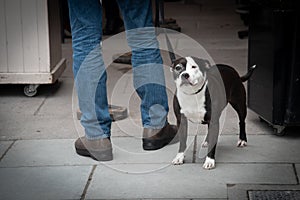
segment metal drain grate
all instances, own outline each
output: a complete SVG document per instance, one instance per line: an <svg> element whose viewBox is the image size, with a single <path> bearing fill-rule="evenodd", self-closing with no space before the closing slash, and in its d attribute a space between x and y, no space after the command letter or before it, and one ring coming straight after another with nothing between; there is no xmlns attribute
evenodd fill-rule
<svg viewBox="0 0 300 200"><path fill-rule="evenodd" d="M278 190L270 191L272 190L264 191L260 190L257 190L253 191L248 191L249 200L300 200L300 190Z"/></svg>

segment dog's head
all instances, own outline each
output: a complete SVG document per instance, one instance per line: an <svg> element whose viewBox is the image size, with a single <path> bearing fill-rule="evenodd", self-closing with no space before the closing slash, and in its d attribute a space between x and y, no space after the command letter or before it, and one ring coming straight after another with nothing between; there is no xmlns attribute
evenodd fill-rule
<svg viewBox="0 0 300 200"><path fill-rule="evenodd" d="M171 70L173 74L177 89L181 90L187 94L191 94L196 92L205 84L206 80L206 73L207 71L210 67L210 63L206 60L193 57L185 57L177 59L173 62L171 66Z"/></svg>

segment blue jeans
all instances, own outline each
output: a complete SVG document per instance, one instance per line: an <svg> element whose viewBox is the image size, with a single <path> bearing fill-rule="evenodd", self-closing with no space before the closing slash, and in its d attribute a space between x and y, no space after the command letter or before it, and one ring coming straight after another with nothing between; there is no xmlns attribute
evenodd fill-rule
<svg viewBox="0 0 300 200"><path fill-rule="evenodd" d="M78 94L79 106L82 113L81 121L88 139L94 139L110 137L111 121L108 107L106 81L107 77L104 63L102 57L102 52L100 43L102 38L102 7L98 0L68 0L72 35L73 59L73 69L76 89ZM132 62L134 86L141 100L141 114L143 127L157 129L164 127L167 122L167 115L169 110L165 84L164 74L160 52L153 25L152 16L151 0L117 0L125 23L127 41L132 50Z"/></svg>

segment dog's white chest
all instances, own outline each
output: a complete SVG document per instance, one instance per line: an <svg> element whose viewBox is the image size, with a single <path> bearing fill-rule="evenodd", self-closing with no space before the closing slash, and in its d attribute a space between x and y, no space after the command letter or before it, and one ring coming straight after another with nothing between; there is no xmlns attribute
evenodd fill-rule
<svg viewBox="0 0 300 200"><path fill-rule="evenodd" d="M181 109L181 111L180 112L186 116L188 120L194 123L201 123L205 120L204 119L206 113L205 104L205 93L206 92L202 91L200 93L192 95L188 95L180 91L177 91L177 96Z"/></svg>

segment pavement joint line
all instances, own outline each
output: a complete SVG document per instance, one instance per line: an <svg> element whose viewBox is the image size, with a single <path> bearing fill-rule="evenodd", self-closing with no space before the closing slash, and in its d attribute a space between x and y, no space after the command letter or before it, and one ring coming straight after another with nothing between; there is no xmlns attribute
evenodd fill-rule
<svg viewBox="0 0 300 200"><path fill-rule="evenodd" d="M197 154L196 156L197 152L197 135L195 135L194 140L193 152L191 153L193 154L192 157L192 163L196 163L196 158Z"/></svg>
<svg viewBox="0 0 300 200"><path fill-rule="evenodd" d="M296 167L295 163L293 163L293 168L296 178L297 185L299 185L299 179Z"/></svg>
<svg viewBox="0 0 300 200"><path fill-rule="evenodd" d="M89 175L87 182L85 186L82 194L80 198L80 200L84 200L86 196L87 192L87 191L92 180L92 178L96 168L97 168L97 165L93 165L92 169Z"/></svg>
<svg viewBox="0 0 300 200"><path fill-rule="evenodd" d="M35 112L34 112L33 116L36 116L39 112L42 107L45 103L45 102L48 97L48 94L43 100Z"/></svg>
<svg viewBox="0 0 300 200"><path fill-rule="evenodd" d="M15 139L5 151L1 157L0 158L0 163L1 161L5 156L10 149L11 149L14 144L15 144L16 140Z"/></svg>
<svg viewBox="0 0 300 200"><path fill-rule="evenodd" d="M0 166L0 169L9 168L33 168L52 167L71 167L90 166L104 166L106 167L118 165L149 165L166 164L170 167L177 167L177 166L172 164L171 161L169 162L151 163L114 163L108 164L104 163L92 164L79 164L61 165L37 165L11 166ZM274 165L293 165L293 163L249 163L241 162L237 163L229 162L218 162L218 164L222 164L223 165L227 164L236 165L240 165L244 164L246 165L250 164L263 165L267 164ZM185 163L182 165L179 166L190 165L197 165L201 166L201 163Z"/></svg>

